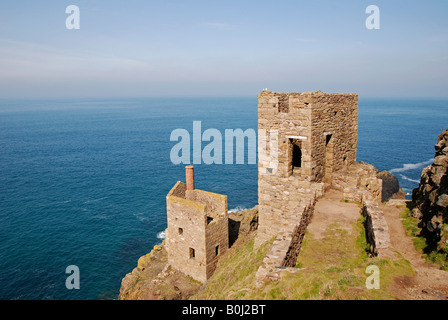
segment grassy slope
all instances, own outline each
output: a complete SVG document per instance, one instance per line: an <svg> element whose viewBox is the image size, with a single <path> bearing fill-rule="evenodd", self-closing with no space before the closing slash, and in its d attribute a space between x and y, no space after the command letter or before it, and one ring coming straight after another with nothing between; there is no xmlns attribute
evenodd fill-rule
<svg viewBox="0 0 448 320"><path fill-rule="evenodd" d="M305 236L302 249L298 260L297 267L303 269L295 273L283 271L281 281L268 283L256 290L254 286L255 273L262 261L263 257L270 245L269 243L255 251L253 249L254 232L243 239L239 239L234 247L221 259L217 270L203 291L193 297L197 299L320 299L392 299L397 298L390 288L396 277L406 275L411 276L415 274L408 261L400 257L396 260L369 258L365 250L366 244L364 228L361 219L350 230L342 229L336 222L330 225L323 239L317 240L308 232ZM365 269L372 264L378 266L380 271L380 289L367 289L365 283L368 276Z"/></svg>

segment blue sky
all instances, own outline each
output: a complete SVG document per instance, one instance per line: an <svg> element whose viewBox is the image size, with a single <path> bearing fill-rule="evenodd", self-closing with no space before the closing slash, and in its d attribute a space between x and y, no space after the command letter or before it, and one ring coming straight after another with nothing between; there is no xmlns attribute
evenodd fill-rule
<svg viewBox="0 0 448 320"><path fill-rule="evenodd" d="M5 0L0 2L0 98L65 97L224 96L256 96L264 87L278 92L297 91L354 92L366 97L448 97L448 2L444 0L431 1L377 0L254 1L250 0L202 1L180 1L50 0ZM366 7L372 4L380 8L380 30L369 30L365 27ZM67 5L76 4L80 10L80 30L68 30L65 25Z"/></svg>

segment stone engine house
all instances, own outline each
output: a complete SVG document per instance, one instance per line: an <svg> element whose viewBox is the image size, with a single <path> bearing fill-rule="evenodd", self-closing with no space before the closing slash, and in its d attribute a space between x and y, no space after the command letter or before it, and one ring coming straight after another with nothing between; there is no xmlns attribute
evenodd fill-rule
<svg viewBox="0 0 448 320"><path fill-rule="evenodd" d="M266 155L271 157L271 163L258 160L258 169L259 228L256 246L271 238L280 232L287 230L296 225L300 219L302 213L309 204L310 197L321 195L327 186L331 184L332 173L356 162L357 137L358 129L358 94L327 94L320 91L306 93L277 93L265 89L258 96L258 129L260 138L260 132L266 132L266 138L267 142L261 151L259 142L259 152L264 151ZM278 139L278 154L272 153L269 146ZM274 161L276 168L272 168L272 158Z"/></svg>
<svg viewBox="0 0 448 320"><path fill-rule="evenodd" d="M186 166L186 183L178 181L166 196L167 210L166 247L168 254L168 264L197 280L204 283L215 271L219 256L229 248L228 213L227 196L195 189L194 184L194 172L193 166Z"/></svg>

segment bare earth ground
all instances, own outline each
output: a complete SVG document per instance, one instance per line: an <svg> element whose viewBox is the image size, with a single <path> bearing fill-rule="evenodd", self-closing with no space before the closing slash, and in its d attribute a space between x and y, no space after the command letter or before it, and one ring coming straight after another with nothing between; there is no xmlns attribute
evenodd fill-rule
<svg viewBox="0 0 448 320"><path fill-rule="evenodd" d="M448 272L438 269L438 267L427 263L416 250L411 239L405 235L404 228L400 216L405 204L403 200L401 207L397 207L397 202L381 206L388 224L393 249L402 254L404 258L408 260L416 273L415 277L404 276L398 277L391 289L400 299L413 300L443 300L448 299ZM322 238L326 229L331 223L336 222L343 228L350 230L355 222L360 218L360 206L356 203L349 203L342 201L344 195L340 192L335 190L329 190L316 204L315 210L312 221L308 227L308 231L317 239Z"/></svg>
<svg viewBox="0 0 448 320"><path fill-rule="evenodd" d="M323 237L328 226L333 222L338 222L341 228L344 228L350 231L354 223L361 217L359 204L353 203L348 203L341 201L344 195L340 192L335 190L328 190L322 198L317 201L311 222L307 229L313 235L315 239L319 239Z"/></svg>

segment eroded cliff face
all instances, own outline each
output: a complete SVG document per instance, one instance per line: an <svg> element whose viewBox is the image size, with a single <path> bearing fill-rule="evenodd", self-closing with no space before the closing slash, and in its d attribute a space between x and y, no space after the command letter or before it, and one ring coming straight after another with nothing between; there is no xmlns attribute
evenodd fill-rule
<svg viewBox="0 0 448 320"><path fill-rule="evenodd" d="M187 299L201 288L202 284L185 275L168 265L167 253L163 243L161 246L156 245L150 253L139 258L137 267L123 278L120 290L119 299L122 300L183 300Z"/></svg>
<svg viewBox="0 0 448 320"><path fill-rule="evenodd" d="M421 233L427 240L428 248L432 251L437 251L448 254L448 177L447 173L448 167L448 128L439 135L435 149L436 150L434 163L422 170L421 179L419 187L413 190L412 196L416 206L412 213L413 216L421 220L420 225L422 229Z"/></svg>
<svg viewBox="0 0 448 320"><path fill-rule="evenodd" d="M166 248L164 242L160 246L156 245L151 252L143 256L138 260L137 267L123 278L118 299L122 300L186 300L203 288L203 284L182 273L169 265ZM244 236L258 229L258 208L256 205L254 208L236 212L229 213L229 243L232 245L240 236Z"/></svg>

